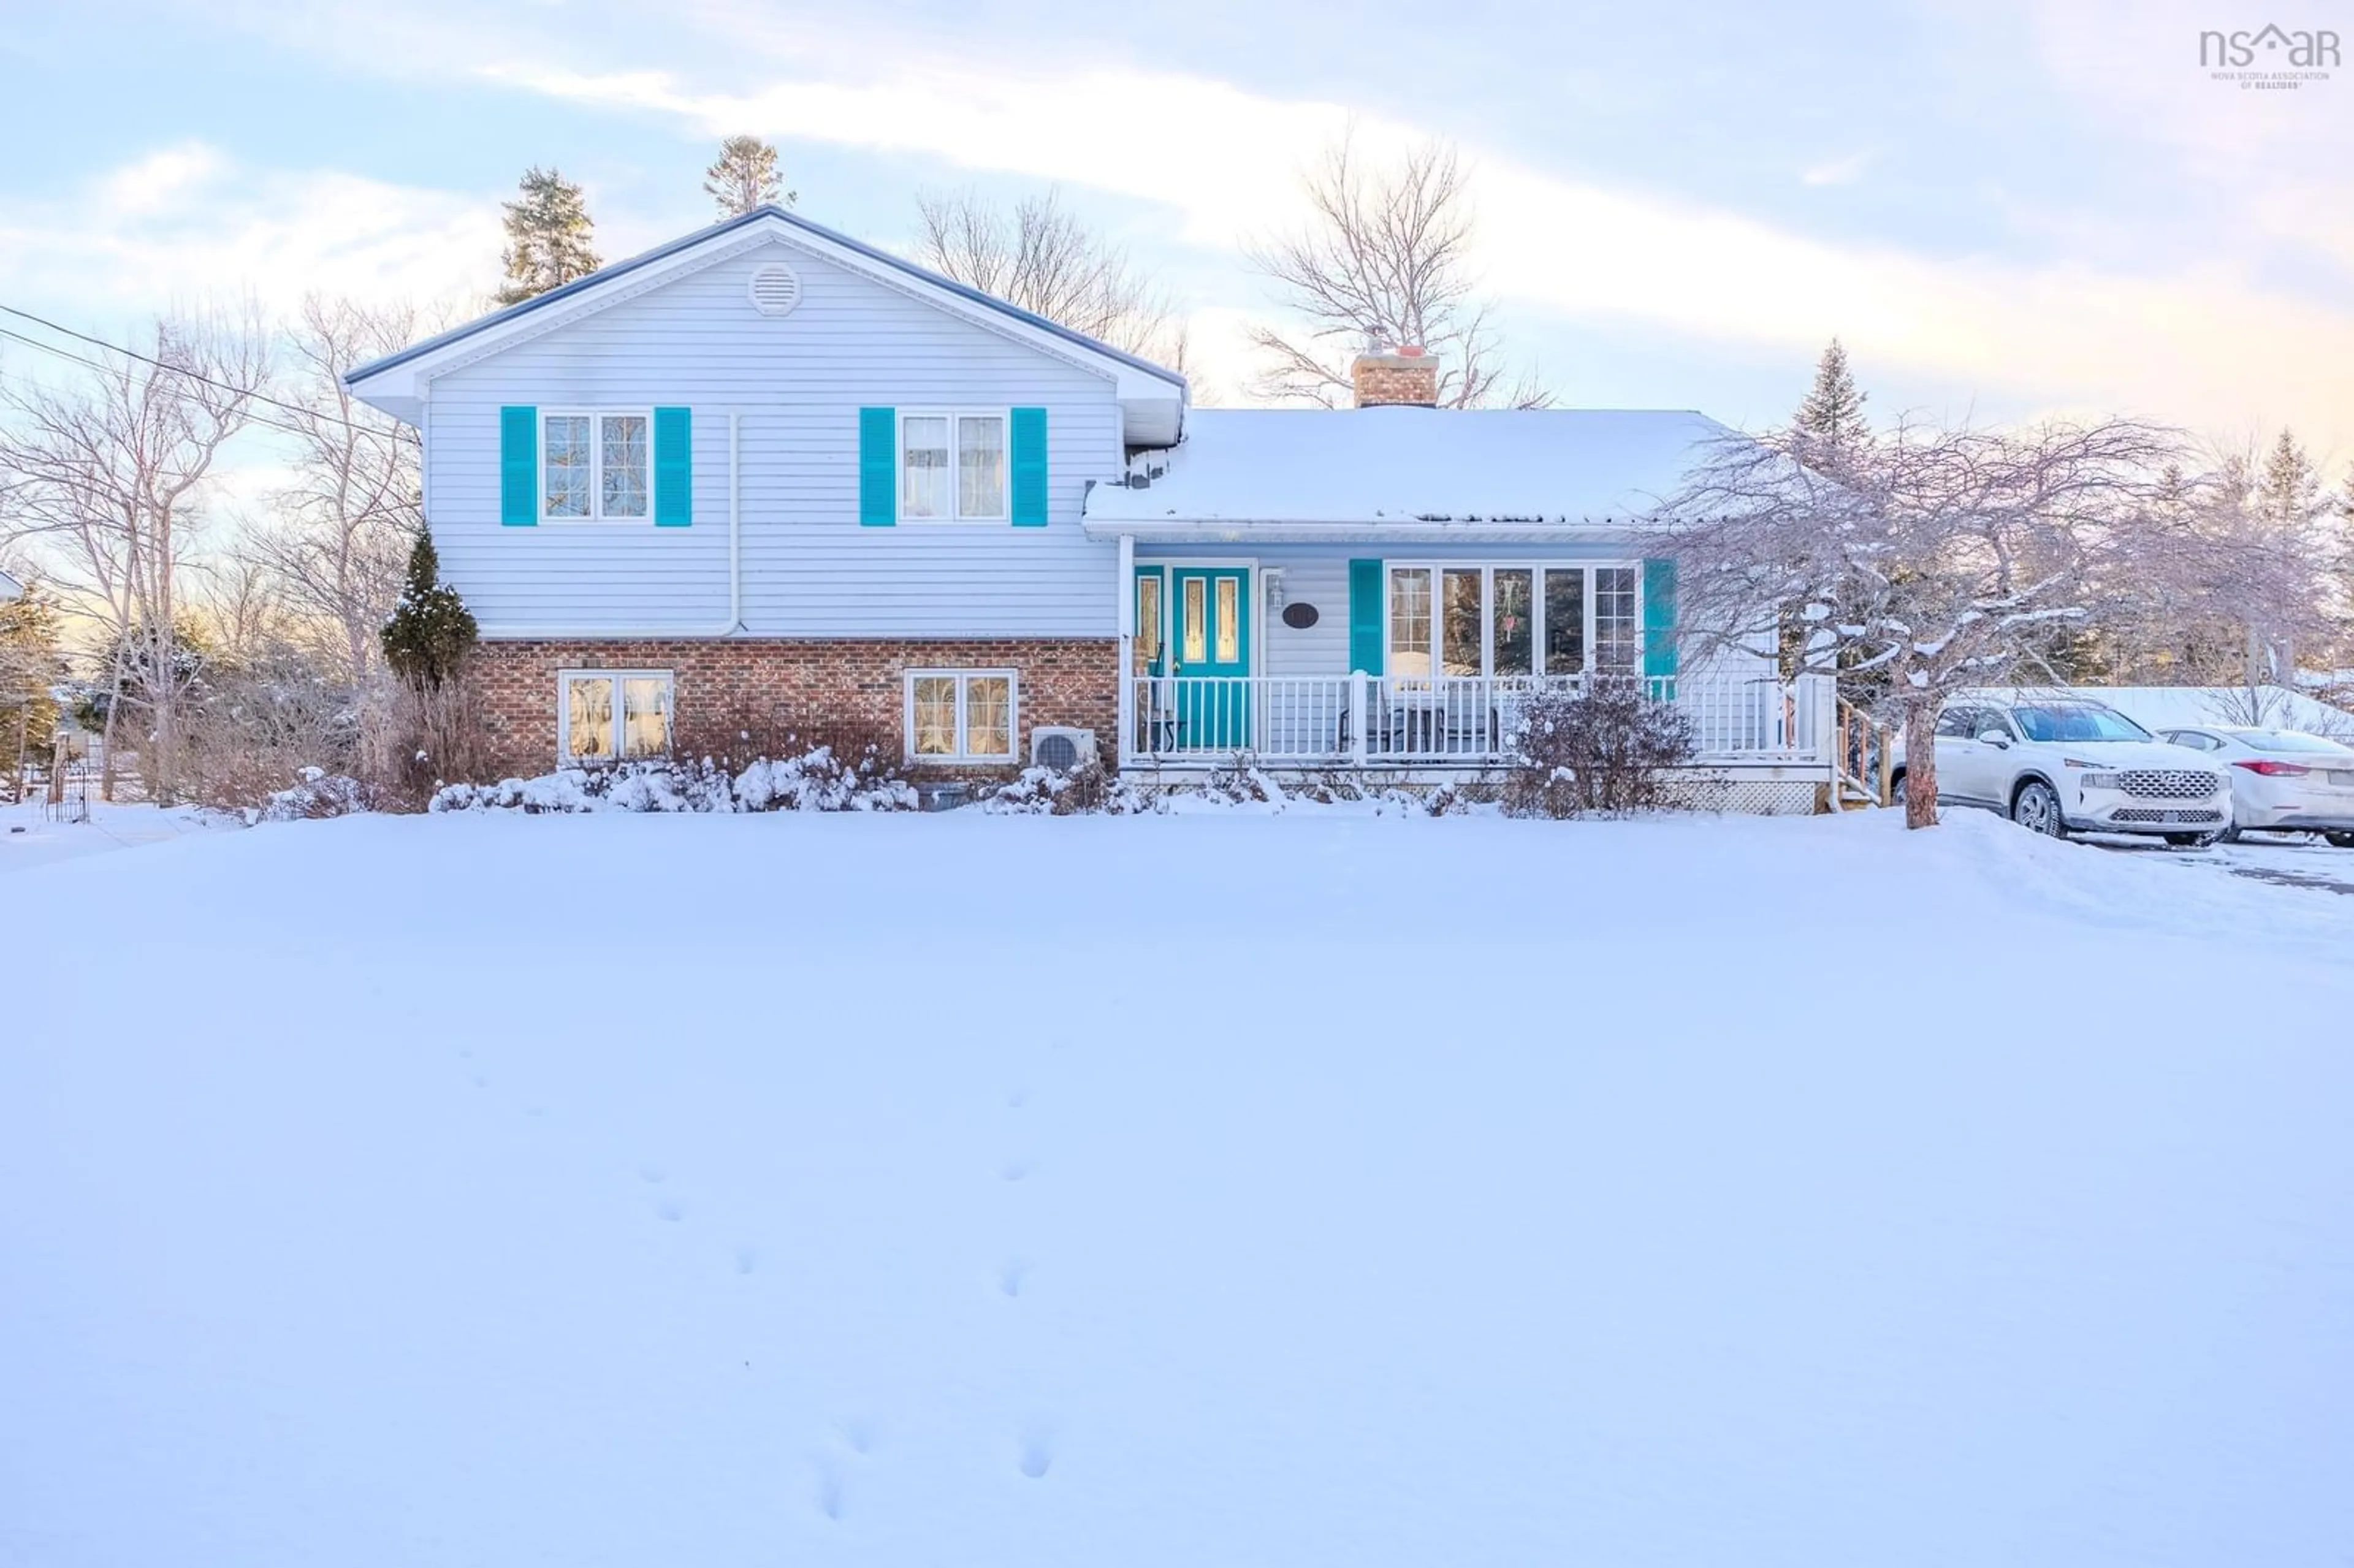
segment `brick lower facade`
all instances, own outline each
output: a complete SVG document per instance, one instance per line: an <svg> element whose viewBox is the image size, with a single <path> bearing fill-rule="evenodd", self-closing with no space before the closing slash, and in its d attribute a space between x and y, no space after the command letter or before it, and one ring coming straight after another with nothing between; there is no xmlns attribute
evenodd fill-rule
<svg viewBox="0 0 2354 1568"><path fill-rule="evenodd" d="M1016 672L1017 763L1027 760L1029 730L1038 724L1093 728L1107 762L1117 753L1118 645L1116 640L743 640L483 641L472 657L471 672L500 773L528 776L546 772L557 765L557 672L582 669L667 670L673 675L673 733L682 747L707 747L707 738L749 728L758 738L794 733L806 739L834 740L852 735L875 735L905 753L904 673L910 670L1013 669Z"/></svg>

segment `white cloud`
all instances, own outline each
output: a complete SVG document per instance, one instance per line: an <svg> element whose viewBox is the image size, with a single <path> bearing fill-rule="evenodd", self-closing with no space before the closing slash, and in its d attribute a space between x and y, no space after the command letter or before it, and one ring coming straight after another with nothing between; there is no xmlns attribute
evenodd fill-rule
<svg viewBox="0 0 2354 1568"><path fill-rule="evenodd" d="M2354 390L2329 368L2354 361L2354 310L2263 290L2232 269L2139 274L1824 239L1745 216L1477 154L1484 281L1513 303L1574 320L1631 321L1688 337L1813 352L1834 332L1868 360L1908 368L1913 382L1947 387L1956 407L1983 396L2032 406L2113 408L2210 427L2296 418L2325 431L2354 431ZM900 50L745 95L696 90L670 72L582 73L515 63L478 68L487 77L569 101L671 114L710 134L752 127L772 136L925 154L964 165L1078 184L1164 203L1179 210L1185 239L1223 248L1295 212L1296 169L1349 120L1342 105L1272 101L1203 78L1109 67L1023 71L942 62ZM1411 126L1359 117L1358 133L1378 143L1407 139ZM1861 174L1866 153L1815 171L1822 182Z"/></svg>
<svg viewBox="0 0 2354 1568"><path fill-rule="evenodd" d="M332 170L253 170L199 143L160 149L97 177L72 200L14 206L0 221L0 252L10 256L9 302L31 302L106 326L210 296L253 297L273 313L289 308L312 290L376 299L439 300L478 295L495 275L501 234L496 203L471 194L406 187Z"/></svg>
<svg viewBox="0 0 2354 1568"><path fill-rule="evenodd" d="M1801 183L1812 186L1852 185L1861 179L1872 157L1870 152L1861 151L1810 166L1800 173Z"/></svg>

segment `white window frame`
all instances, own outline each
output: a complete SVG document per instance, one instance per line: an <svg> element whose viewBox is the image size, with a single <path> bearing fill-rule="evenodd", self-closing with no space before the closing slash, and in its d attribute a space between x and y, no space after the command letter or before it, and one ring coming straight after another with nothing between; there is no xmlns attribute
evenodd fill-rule
<svg viewBox="0 0 2354 1568"><path fill-rule="evenodd" d="M1631 569L1635 575L1637 655L1632 666L1619 673L1639 676L1642 673L1643 563L1638 559L1532 560L1492 559L1458 560L1402 558L1383 561L1383 647L1385 668L1394 651L1390 614L1393 601L1392 574L1399 569L1425 571L1430 573L1430 655L1433 676L1401 679L1539 679L1596 673L1598 592L1594 574L1602 569ZM1496 674L1493 629L1494 574L1499 569L1533 572L1531 614L1532 673L1527 676ZM1480 676L1450 678L1442 673L1445 641L1444 573L1476 570L1481 575ZM1578 571L1585 575L1581 629L1585 668L1575 672L1545 670L1546 611L1543 574L1550 571Z"/></svg>
<svg viewBox="0 0 2354 1568"><path fill-rule="evenodd" d="M1004 765L1020 761L1022 738L1020 679L1017 669L1010 667L909 669L903 673L903 739L906 760L911 765L934 766ZM956 748L953 754L919 754L917 749L916 683L926 678L954 678L957 682L956 708ZM1007 683L1008 699L1007 753L980 756L970 752L968 733L968 684L974 678L1003 678Z"/></svg>
<svg viewBox="0 0 2354 1568"><path fill-rule="evenodd" d="M653 409L650 407L543 408L538 410L539 425L535 433L538 470L535 480L539 494L540 523L550 524L652 524L654 515L657 454ZM647 505L642 514L608 517L603 511L602 467L603 463L602 419L610 417L635 417L644 418L647 434ZM546 471L546 421L559 418L588 418L591 422L589 491L590 510L584 515L560 515L550 514Z"/></svg>
<svg viewBox="0 0 2354 1568"><path fill-rule="evenodd" d="M665 745L659 756L670 756L675 738L675 680L672 669L621 669L568 668L557 670L556 690L557 765L561 768L610 765L625 759L621 754L626 719L624 683L631 680L659 679L664 686ZM569 744L569 685L580 679L611 680L615 683L611 748L601 758L575 758Z"/></svg>
<svg viewBox="0 0 2354 1568"><path fill-rule="evenodd" d="M1010 523L1013 478L1011 406L1003 407L902 408L896 409L894 466L895 508L902 523L917 524ZM948 426L948 512L941 516L919 517L907 514L905 507L907 444L904 426L909 418L946 419ZM960 511L960 418L992 418L1000 422L1004 468L1002 509L991 514L965 514Z"/></svg>

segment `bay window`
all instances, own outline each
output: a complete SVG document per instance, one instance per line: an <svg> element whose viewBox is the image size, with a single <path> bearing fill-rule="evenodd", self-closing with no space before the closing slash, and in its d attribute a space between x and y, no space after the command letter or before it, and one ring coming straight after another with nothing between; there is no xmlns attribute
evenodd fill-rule
<svg viewBox="0 0 2354 1568"><path fill-rule="evenodd" d="M1387 569L1388 673L1394 678L1514 676L1638 673L1641 660L1639 567L1630 565L1476 566L1391 564Z"/></svg>
<svg viewBox="0 0 2354 1568"><path fill-rule="evenodd" d="M1006 418L1003 412L902 411L899 418L900 517L911 520L1004 521L1007 517L1008 464Z"/></svg>

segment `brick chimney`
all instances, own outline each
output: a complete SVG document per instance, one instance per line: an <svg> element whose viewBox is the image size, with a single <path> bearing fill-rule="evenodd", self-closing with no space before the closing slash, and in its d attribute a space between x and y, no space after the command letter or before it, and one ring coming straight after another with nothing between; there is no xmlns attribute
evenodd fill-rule
<svg viewBox="0 0 2354 1568"><path fill-rule="evenodd" d="M1350 373L1357 408L1383 406L1410 406L1434 408L1437 403L1437 363L1423 345L1414 344L1366 349L1352 361Z"/></svg>

